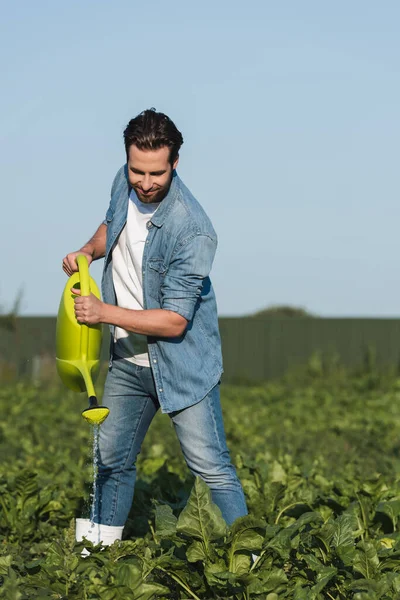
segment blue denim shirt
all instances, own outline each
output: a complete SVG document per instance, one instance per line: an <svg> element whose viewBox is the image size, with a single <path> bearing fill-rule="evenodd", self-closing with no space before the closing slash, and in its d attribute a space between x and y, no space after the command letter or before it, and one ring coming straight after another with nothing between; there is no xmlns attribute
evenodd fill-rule
<svg viewBox="0 0 400 600"><path fill-rule="evenodd" d="M148 232L143 255L143 293L145 309L165 309L176 312L189 321L183 335L174 338L148 337L149 357L162 412L171 412L183 409L202 400L219 381L222 373L222 356L215 295L209 276L217 246L217 237L209 218L174 170L170 190L147 225ZM103 300L110 304L117 304L112 277L112 250L127 220L128 203L131 190L127 174L126 164L117 173L112 186L110 203L104 222L107 226L107 237L102 286ZM115 326L110 326L112 340Z"/></svg>

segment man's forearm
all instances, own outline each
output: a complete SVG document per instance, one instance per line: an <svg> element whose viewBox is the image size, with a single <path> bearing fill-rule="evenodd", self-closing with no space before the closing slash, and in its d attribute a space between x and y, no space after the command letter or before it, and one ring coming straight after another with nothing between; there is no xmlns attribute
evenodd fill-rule
<svg viewBox="0 0 400 600"><path fill-rule="evenodd" d="M94 261L105 256L106 246L107 225L102 223L92 237L80 250L87 253L91 254Z"/></svg>
<svg viewBox="0 0 400 600"><path fill-rule="evenodd" d="M101 322L117 326L131 332L149 336L160 337L178 337L182 335L187 325L187 320L183 317L175 312L163 309L133 310L103 303Z"/></svg>

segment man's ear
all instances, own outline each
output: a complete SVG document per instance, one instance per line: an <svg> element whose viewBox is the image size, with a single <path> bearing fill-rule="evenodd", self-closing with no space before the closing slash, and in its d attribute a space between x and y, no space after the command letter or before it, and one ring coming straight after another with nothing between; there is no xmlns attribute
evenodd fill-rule
<svg viewBox="0 0 400 600"><path fill-rule="evenodd" d="M178 154L172 166L172 169L175 170L179 162L179 154Z"/></svg>

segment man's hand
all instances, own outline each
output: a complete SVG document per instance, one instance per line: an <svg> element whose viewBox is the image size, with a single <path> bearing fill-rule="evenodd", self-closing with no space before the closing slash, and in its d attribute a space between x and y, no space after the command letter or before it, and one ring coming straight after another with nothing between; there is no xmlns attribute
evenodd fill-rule
<svg viewBox="0 0 400 600"><path fill-rule="evenodd" d="M79 323L83 323L89 325L103 323L104 303L100 300L92 293L88 296L80 296L81 292L78 288L71 288L72 293L77 296L74 300L75 306L75 315Z"/></svg>
<svg viewBox="0 0 400 600"><path fill-rule="evenodd" d="M74 252L70 253L63 259L62 263L62 267L65 273L70 277L73 273L78 271L78 266L75 258L79 255L83 255L87 257L89 266L93 260L93 258L91 254L87 252L81 250Z"/></svg>

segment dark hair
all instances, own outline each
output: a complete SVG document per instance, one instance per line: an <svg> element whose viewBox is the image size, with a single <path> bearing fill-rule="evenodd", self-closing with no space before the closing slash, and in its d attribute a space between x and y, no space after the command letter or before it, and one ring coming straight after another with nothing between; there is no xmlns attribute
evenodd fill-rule
<svg viewBox="0 0 400 600"><path fill-rule="evenodd" d="M183 143L183 139L182 135L169 117L162 113L156 112L155 107L142 112L129 122L124 132L124 141L127 158L129 153L129 149L131 145L135 145L141 150L154 150L166 146L170 148L170 163L173 164L178 155L180 147Z"/></svg>

